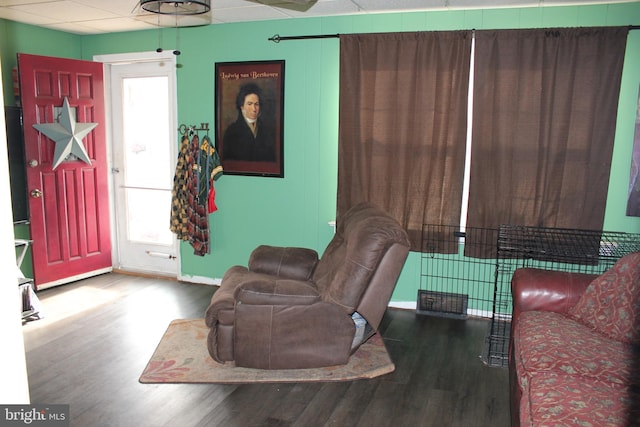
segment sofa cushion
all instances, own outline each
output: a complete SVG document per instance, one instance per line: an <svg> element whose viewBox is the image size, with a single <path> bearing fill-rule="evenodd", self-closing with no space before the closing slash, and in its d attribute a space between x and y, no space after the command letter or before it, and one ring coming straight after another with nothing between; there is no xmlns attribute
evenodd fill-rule
<svg viewBox="0 0 640 427"><path fill-rule="evenodd" d="M609 338L564 315L552 312L538 311L530 311L522 313L514 333L514 356L520 384L523 391L528 388L527 381L539 374L550 374L580 376L626 386L630 376L632 361L631 346Z"/></svg>
<svg viewBox="0 0 640 427"><path fill-rule="evenodd" d="M252 251L248 263L249 270L253 272L262 273L284 278L308 281L311 277L316 265L318 261L318 255L316 251L310 249L294 247L282 247L265 245L261 245Z"/></svg>
<svg viewBox="0 0 640 427"><path fill-rule="evenodd" d="M585 292L575 305L569 309L569 314L578 321L616 340L631 343L637 338L640 320L640 251L623 257L610 269L597 278L590 284Z"/></svg>
<svg viewBox="0 0 640 427"><path fill-rule="evenodd" d="M547 374L534 377L529 384L530 390L528 396L524 396L521 405L521 426L548 426L625 426L628 407L627 391L624 386L609 383L589 378L566 375Z"/></svg>
<svg viewBox="0 0 640 427"><path fill-rule="evenodd" d="M271 305L289 306L302 305L310 305L320 301L321 298L316 289L313 283L300 280L278 279L277 277L253 273L248 273L243 283L238 286L235 291L235 296L236 304Z"/></svg>

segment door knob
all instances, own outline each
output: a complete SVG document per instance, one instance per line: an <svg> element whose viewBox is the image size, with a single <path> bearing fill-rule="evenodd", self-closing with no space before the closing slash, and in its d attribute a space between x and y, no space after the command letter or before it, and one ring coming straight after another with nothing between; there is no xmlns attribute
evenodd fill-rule
<svg viewBox="0 0 640 427"><path fill-rule="evenodd" d="M28 164L29 164L30 167L34 168L38 166L38 161L34 159L33 159L31 160L30 160Z"/></svg>
<svg viewBox="0 0 640 427"><path fill-rule="evenodd" d="M40 198L42 195L42 191L39 189L33 189L35 190L31 190L30 195L34 198Z"/></svg>

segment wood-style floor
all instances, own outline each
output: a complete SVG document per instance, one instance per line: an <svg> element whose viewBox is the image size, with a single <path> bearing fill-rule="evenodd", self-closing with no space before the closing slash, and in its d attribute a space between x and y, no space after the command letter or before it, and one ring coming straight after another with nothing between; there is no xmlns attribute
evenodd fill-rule
<svg viewBox="0 0 640 427"><path fill-rule="evenodd" d="M411 310L388 309L380 329L396 368L395 372L375 379L336 383L261 384L245 385L185 384L139 384L138 379L171 319L202 317L216 287L111 273L38 293L46 317L23 325L32 403L70 404L71 426L85 427L102 426L126 427L255 426L429 426L501 427L509 425L508 374L505 369L485 366L479 358L488 321L481 319L458 320L420 315Z"/></svg>

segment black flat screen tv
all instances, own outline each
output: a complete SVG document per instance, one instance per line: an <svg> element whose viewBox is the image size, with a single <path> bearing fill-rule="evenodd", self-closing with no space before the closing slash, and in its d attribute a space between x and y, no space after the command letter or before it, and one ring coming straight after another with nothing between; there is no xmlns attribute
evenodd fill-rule
<svg viewBox="0 0 640 427"><path fill-rule="evenodd" d="M29 221L27 190L26 168L22 122L22 111L20 107L5 106L5 113L7 140L7 144L9 167L13 216L14 223L24 223Z"/></svg>

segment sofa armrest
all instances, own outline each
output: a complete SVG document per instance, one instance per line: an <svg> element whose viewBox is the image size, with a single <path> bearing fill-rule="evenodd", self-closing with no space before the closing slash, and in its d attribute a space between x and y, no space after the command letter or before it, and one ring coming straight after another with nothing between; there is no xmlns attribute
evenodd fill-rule
<svg viewBox="0 0 640 427"><path fill-rule="evenodd" d="M312 275L318 261L318 255L316 251L304 248L278 247L265 245L261 245L251 253L248 264L249 270L253 272L268 274L284 278L302 280L309 280Z"/></svg>
<svg viewBox="0 0 640 427"><path fill-rule="evenodd" d="M235 296L236 304L256 305L267 306L287 306L310 305L320 301L321 298L314 285L310 282L294 280L264 278L247 281L235 289Z"/></svg>
<svg viewBox="0 0 640 427"><path fill-rule="evenodd" d="M512 325L516 322L522 312L526 311L541 310L562 313L568 312L569 308L575 305L588 286L598 275L592 274L577 273L527 268L520 268L515 271L511 283L513 303Z"/></svg>

